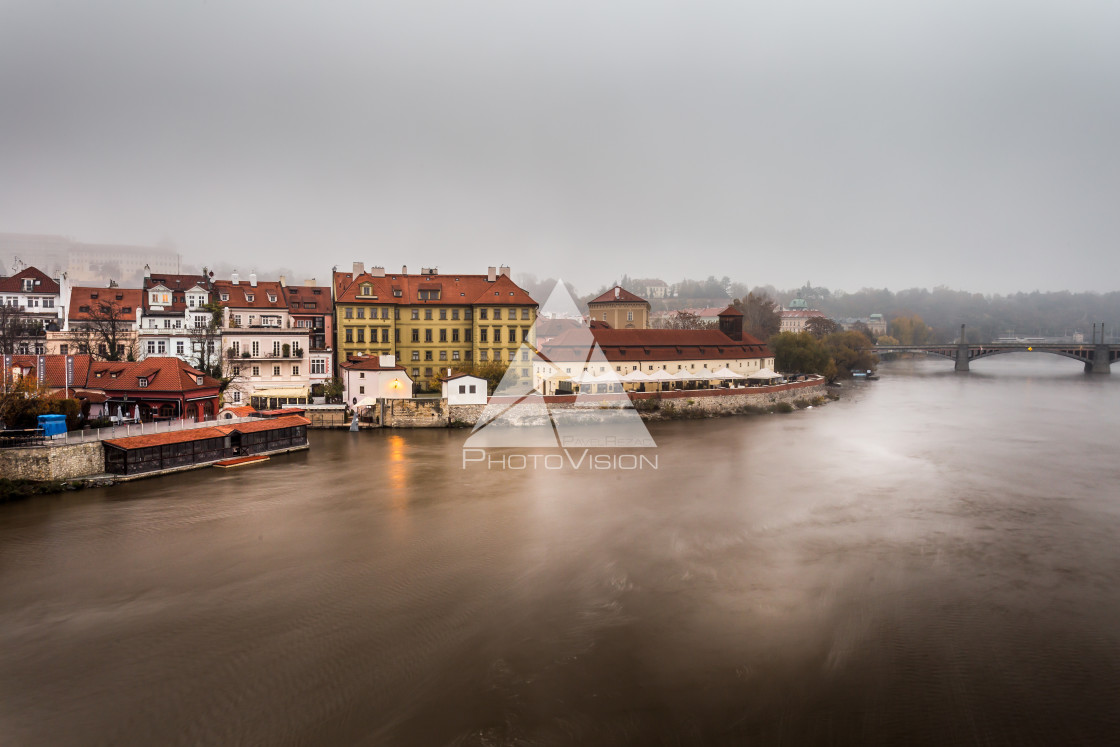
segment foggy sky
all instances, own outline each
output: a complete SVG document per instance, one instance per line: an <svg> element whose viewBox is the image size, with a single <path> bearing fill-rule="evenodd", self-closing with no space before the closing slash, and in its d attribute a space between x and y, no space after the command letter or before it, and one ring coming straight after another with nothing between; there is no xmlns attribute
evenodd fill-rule
<svg viewBox="0 0 1120 747"><path fill-rule="evenodd" d="M828 2L365 2L0 0L0 231L67 234L83 241L150 244L170 238L188 261L266 268L284 265L325 280L331 267L353 262L482 272L492 263L593 287L621 276L728 276L749 284L795 287L807 281L836 288L947 286L985 292L1116 289L1120 258L1120 4L1110 0L1053 2L975 0Z"/></svg>

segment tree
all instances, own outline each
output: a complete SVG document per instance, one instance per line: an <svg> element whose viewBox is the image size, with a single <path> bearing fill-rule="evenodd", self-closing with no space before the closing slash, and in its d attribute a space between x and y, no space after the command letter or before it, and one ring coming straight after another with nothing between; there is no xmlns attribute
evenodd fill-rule
<svg viewBox="0 0 1120 747"><path fill-rule="evenodd" d="M715 325L703 321L697 314L683 310L679 310L662 321L662 328L668 329L685 330L706 329L711 328Z"/></svg>
<svg viewBox="0 0 1120 747"><path fill-rule="evenodd" d="M855 331L865 336L870 344L875 344L876 338L867 324L862 321L855 321L851 327L851 331Z"/></svg>
<svg viewBox="0 0 1120 747"><path fill-rule="evenodd" d="M841 331L829 335L824 341L825 349L833 362L838 376L848 378L853 370L857 371L874 370L878 362L877 358L871 350L871 344L865 336L855 331Z"/></svg>
<svg viewBox="0 0 1120 747"><path fill-rule="evenodd" d="M840 330L840 325L831 319L824 317L811 317L806 323L805 330L817 338L821 339Z"/></svg>
<svg viewBox="0 0 1120 747"><path fill-rule="evenodd" d="M189 333L196 369L220 379L223 374L222 368L221 339L222 307L220 303L212 302L201 307L211 312L211 316L206 324L192 328Z"/></svg>
<svg viewBox="0 0 1120 747"><path fill-rule="evenodd" d="M22 314L23 308L0 303L0 354L16 354L18 342L26 335L26 324Z"/></svg>
<svg viewBox="0 0 1120 747"><path fill-rule="evenodd" d="M899 340L899 344L906 345L924 345L931 336L931 331L918 314L912 314L908 316L897 316L891 320L888 328L891 336Z"/></svg>
<svg viewBox="0 0 1120 747"><path fill-rule="evenodd" d="M122 361L130 354L134 340L131 335L130 325L135 321L135 317L122 311L122 306L115 300L105 300L91 306L85 318L73 322L71 332L68 339L73 353L90 355L97 359L112 361Z"/></svg>
<svg viewBox="0 0 1120 747"><path fill-rule="evenodd" d="M752 292L745 299L737 300L732 304L744 315L744 332L760 340L766 340L778 333L781 325L781 321L778 304L766 293L757 294Z"/></svg>
<svg viewBox="0 0 1120 747"><path fill-rule="evenodd" d="M775 356L775 366L778 371L785 373L816 373L830 377L835 374L835 368L823 342L807 332L796 333L792 332L783 332L770 338L768 345Z"/></svg>

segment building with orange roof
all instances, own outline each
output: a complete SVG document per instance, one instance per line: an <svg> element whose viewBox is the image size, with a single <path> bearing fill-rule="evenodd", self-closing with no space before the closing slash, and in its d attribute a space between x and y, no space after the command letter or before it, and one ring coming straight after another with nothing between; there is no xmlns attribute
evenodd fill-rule
<svg viewBox="0 0 1120 747"><path fill-rule="evenodd" d="M138 358L173 356L192 365L208 368L215 363L220 355L220 334L210 332L211 312L204 307L213 301L210 274L174 274L145 271L142 301L143 310L138 331Z"/></svg>
<svg viewBox="0 0 1120 747"><path fill-rule="evenodd" d="M296 286L287 284L286 279L282 276L279 282L283 289L293 326L307 329L309 333L309 381L312 386L329 382L334 377L334 340L333 304L330 286L317 286L314 279L306 281L303 285Z"/></svg>
<svg viewBox="0 0 1120 747"><path fill-rule="evenodd" d="M10 276L0 278L0 303L5 307L4 314L11 317L11 326L7 328L2 344L7 348L1 351L10 354L40 354L45 352L46 332L60 328L62 286L64 279L50 277L35 267L26 267Z"/></svg>
<svg viewBox="0 0 1120 747"><path fill-rule="evenodd" d="M138 332L143 311L143 290L135 288L72 286L64 308L65 314L61 329L47 332L46 352L58 354L87 354L103 360L109 359L126 360L131 353L133 358L139 357Z"/></svg>
<svg viewBox="0 0 1120 747"><path fill-rule="evenodd" d="M359 354L390 355L415 379L435 388L442 370L460 363L499 361L510 364L519 358L518 351L522 343L535 344L534 329L538 304L528 293L511 280L509 267L489 267L486 274L441 273L435 268L422 268L419 273L409 273L406 266L397 274L375 266L367 272L363 263L356 262L351 272L334 272L332 280L332 299L335 307L336 353L341 362ZM526 360L517 360L529 374L530 362Z"/></svg>
<svg viewBox="0 0 1120 747"><path fill-rule="evenodd" d="M587 303L590 319L605 322L613 329L648 329L649 325L650 304L643 298L617 285Z"/></svg>

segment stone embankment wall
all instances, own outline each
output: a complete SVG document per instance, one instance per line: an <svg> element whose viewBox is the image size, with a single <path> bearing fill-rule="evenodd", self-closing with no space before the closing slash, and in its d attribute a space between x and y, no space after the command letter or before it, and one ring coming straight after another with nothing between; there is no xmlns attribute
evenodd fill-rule
<svg viewBox="0 0 1120 747"><path fill-rule="evenodd" d="M0 450L0 476L10 479L20 479L38 481L71 480L98 474L105 472L105 457L101 441L76 444L10 448Z"/></svg>
<svg viewBox="0 0 1120 747"><path fill-rule="evenodd" d="M674 391L661 393L631 393L630 398L645 419L670 419L676 417L713 417L742 413L754 408L763 408L780 403L814 399L827 395L824 380L812 380L766 387ZM448 405L445 399L382 399L374 409L368 423L372 427L407 428L460 426L472 426L478 421L486 405ZM576 395L548 396L544 398L550 409L575 409ZM617 395L588 395L584 401L600 399L616 402ZM513 405L519 398L509 398L509 404Z"/></svg>

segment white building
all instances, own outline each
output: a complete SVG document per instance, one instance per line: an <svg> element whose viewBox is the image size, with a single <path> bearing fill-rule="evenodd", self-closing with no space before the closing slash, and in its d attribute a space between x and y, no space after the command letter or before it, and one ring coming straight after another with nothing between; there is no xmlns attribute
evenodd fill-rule
<svg viewBox="0 0 1120 747"><path fill-rule="evenodd" d="M413 397L413 382L404 368L396 364L395 355L362 355L351 357L339 365L343 388L344 403L352 407L368 398L403 399Z"/></svg>
<svg viewBox="0 0 1120 747"><path fill-rule="evenodd" d="M441 377L442 391L442 397L447 400L449 405L465 405L486 404L488 383L486 379L464 373L445 377Z"/></svg>
<svg viewBox="0 0 1120 747"><path fill-rule="evenodd" d="M138 332L138 354L139 358L174 356L197 367L216 362L220 340L216 335L207 333L213 315L204 306L212 301L209 277L204 275L182 275L156 274L146 271L143 288L143 311Z"/></svg>
<svg viewBox="0 0 1120 747"><path fill-rule="evenodd" d="M19 318L24 324L23 332L16 341L16 352L20 354L41 354L45 352L45 334L49 328L59 328L64 318L63 306L61 302L62 288L67 285L65 275L60 279L53 279L35 267L27 267L11 276L0 278L0 303L10 308L17 309Z"/></svg>
<svg viewBox="0 0 1120 747"><path fill-rule="evenodd" d="M229 281L214 281L211 287L222 308L221 343L223 373L232 379L224 397L227 404L250 402L264 409L291 404L307 405L310 401L311 361L309 350L311 329L294 325L281 283L273 281L258 282L255 274L251 274L246 284L235 272Z"/></svg>

